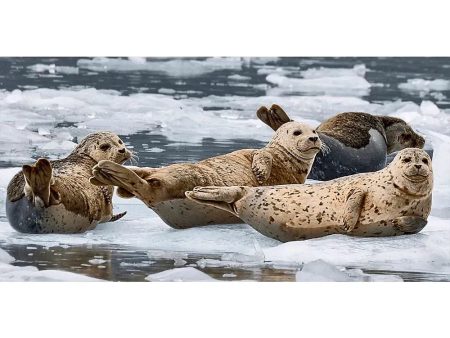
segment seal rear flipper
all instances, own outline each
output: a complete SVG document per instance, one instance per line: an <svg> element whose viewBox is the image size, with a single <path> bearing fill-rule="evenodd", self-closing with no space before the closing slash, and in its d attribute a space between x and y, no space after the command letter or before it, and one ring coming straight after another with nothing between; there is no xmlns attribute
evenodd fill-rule
<svg viewBox="0 0 450 338"><path fill-rule="evenodd" d="M47 207L54 204L58 204L60 201L60 193L50 188L54 181L51 164L47 159L39 158L34 165L23 165L22 170L25 180L25 185L24 190L25 194L36 206L43 207Z"/></svg>
<svg viewBox="0 0 450 338"><path fill-rule="evenodd" d="M120 219L127 214L126 210L125 212L120 213L112 216L110 220L108 221L110 222L114 222Z"/></svg>
<svg viewBox="0 0 450 338"><path fill-rule="evenodd" d="M193 191L189 191L185 192L186 197L199 203L204 204L210 205L220 209L228 211L236 215L236 213L233 207L233 203L240 199L245 192L245 188L240 186L230 187L219 187L211 186L209 187L196 187Z"/></svg>
<svg viewBox="0 0 450 338"><path fill-rule="evenodd" d="M131 197L135 196L143 198L150 188L150 184L139 176L133 171L119 164L109 161L100 161L92 170L93 177L90 178L90 182L95 185L102 186L107 185L116 186L121 189L118 193L122 196L122 192L124 197Z"/></svg>
<svg viewBox="0 0 450 338"><path fill-rule="evenodd" d="M289 117L279 105L273 104L270 109L270 110L263 106L259 108L256 114L259 119L275 131L281 126L286 123L292 121Z"/></svg>

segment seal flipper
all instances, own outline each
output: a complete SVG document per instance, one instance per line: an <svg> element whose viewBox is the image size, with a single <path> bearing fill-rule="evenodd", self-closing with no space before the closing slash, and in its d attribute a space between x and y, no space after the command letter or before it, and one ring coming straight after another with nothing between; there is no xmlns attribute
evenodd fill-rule
<svg viewBox="0 0 450 338"><path fill-rule="evenodd" d="M414 234L419 232L426 226L427 222L427 220L422 217L418 216L403 216L397 218L393 220L394 226L397 229L405 233L406 234Z"/></svg>
<svg viewBox="0 0 450 338"><path fill-rule="evenodd" d="M253 173L257 180L259 184L263 184L267 181L270 176L272 166L272 162L273 158L271 154L265 150L261 149L262 150L257 150L253 153L252 168Z"/></svg>
<svg viewBox="0 0 450 338"><path fill-rule="evenodd" d="M288 122L293 121L289 117L279 105L273 104L270 109L270 110L263 106L259 108L256 114L259 119L275 131L282 125Z"/></svg>
<svg viewBox="0 0 450 338"><path fill-rule="evenodd" d="M22 170L25 181L24 193L37 207L46 207L60 203L60 195L57 191L53 190L51 186L54 182L53 172L51 164L47 159L39 158L34 165L23 165Z"/></svg>
<svg viewBox="0 0 450 338"><path fill-rule="evenodd" d="M357 223L360 216L361 211L362 207L366 194L363 190L355 188L357 189L351 189L348 193L346 202L344 210L343 223L341 228L345 233L349 233L353 230Z"/></svg>
<svg viewBox="0 0 450 338"><path fill-rule="evenodd" d="M195 187L193 191L189 191L185 192L186 197L197 202L201 204L206 204L220 209L225 210L237 215L235 209L234 211L233 203L242 198L245 193L245 187L238 186L230 187L221 187L209 186L207 187Z"/></svg>
<svg viewBox="0 0 450 338"><path fill-rule="evenodd" d="M125 212L120 213L112 216L110 220L107 222L114 222L120 219L127 214L126 210Z"/></svg>
<svg viewBox="0 0 450 338"><path fill-rule="evenodd" d="M91 183L99 186L110 185L119 187L118 194L122 197L131 197L135 196L140 197L144 196L147 189L151 189L149 183L134 172L134 171L114 162L102 160L92 170L93 177L89 178Z"/></svg>

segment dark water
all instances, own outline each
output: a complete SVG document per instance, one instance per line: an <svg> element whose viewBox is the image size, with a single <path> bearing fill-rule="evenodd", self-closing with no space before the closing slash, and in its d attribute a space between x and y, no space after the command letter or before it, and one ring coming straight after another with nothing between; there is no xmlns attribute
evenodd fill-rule
<svg viewBox="0 0 450 338"><path fill-rule="evenodd" d="M76 67L78 58L0 58L0 89L11 91L17 89L47 88L56 89L78 86L117 90L123 95L129 95L135 93L158 93L159 88L173 88L180 97L203 97L211 95L224 96L234 95L243 96L265 96L265 90L251 85L263 85L272 86L265 80L266 75L258 74L259 65L251 61L247 62L241 70L220 70L180 80L163 72L145 71L110 72L96 72L80 68L78 74L53 74L32 72L28 67L39 63ZM46 248L34 245L10 245L0 241L0 246L17 259L16 265L32 265L42 269L58 269L80 273L98 278L115 281L143 281L146 275L174 268L174 261L170 259L149 258L147 252L138 249L115 246L75 246ZM450 101L442 98L437 101L432 92L423 94L405 92L398 89L398 84L412 78L431 79L450 79L450 58L317 58L283 58L266 64L277 67L307 67L350 68L357 64L365 64L367 70L365 78L373 85L367 95L362 98L373 103L398 100L414 102L420 104L423 99L430 99L438 103L441 109L450 108ZM213 134L196 145L180 142L173 142L159 132L155 130L120 136L139 154L139 165L155 167L175 162L194 161L239 149L260 147L263 143L254 139L241 140L215 140ZM258 267L235 268L219 267L208 267L201 269L215 279L224 280L293 281L298 267L272 267L269 263ZM387 271L366 271L375 274L397 274L407 281L449 281L450 276L417 272ZM197 266L196 262L202 258L221 259L213 255L207 256L188 254L185 266ZM228 76L236 73L249 78L247 82L250 86L241 86L229 81ZM106 260L106 264L94 265L88 262L96 256ZM149 152L150 147L156 147L168 150L161 153ZM61 128L71 128L71 123L64 121L57 126ZM0 162L0 168L19 164ZM440 91L446 97L450 97L450 91ZM204 107L205 110L216 110L215 106ZM296 95L300 93L292 92L285 95ZM292 78L296 73L288 75Z"/></svg>

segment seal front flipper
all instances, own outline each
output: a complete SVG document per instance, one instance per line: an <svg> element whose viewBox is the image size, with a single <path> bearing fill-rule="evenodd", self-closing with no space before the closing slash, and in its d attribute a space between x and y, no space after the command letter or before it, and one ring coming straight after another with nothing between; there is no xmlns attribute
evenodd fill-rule
<svg viewBox="0 0 450 338"><path fill-rule="evenodd" d="M262 149L256 151L253 153L252 168L253 173L259 184L263 184L267 181L270 176L272 165L273 156L268 152Z"/></svg>
<svg viewBox="0 0 450 338"><path fill-rule="evenodd" d="M357 223L360 216L362 207L366 194L363 190L356 188L352 189L348 192L343 216L343 224L341 227L344 233L349 233L353 230Z"/></svg>
<svg viewBox="0 0 450 338"><path fill-rule="evenodd" d="M194 190L185 192L186 197L197 202L201 204L205 204L213 206L220 209L228 211L234 214L236 214L232 204L241 198L245 194L246 188L241 186L227 187L220 187L211 186L207 187L195 187Z"/></svg>
<svg viewBox="0 0 450 338"><path fill-rule="evenodd" d="M288 122L292 121L286 113L279 105L273 104L270 109L270 110L263 106L259 108L256 114L259 119L275 131L282 125Z"/></svg>
<svg viewBox="0 0 450 338"><path fill-rule="evenodd" d="M35 206L44 207L59 204L61 198L59 193L52 189L51 185L54 184L53 171L50 163L47 159L39 158L34 165L23 165L22 170L25 181L25 186L24 188L25 196L35 204Z"/></svg>

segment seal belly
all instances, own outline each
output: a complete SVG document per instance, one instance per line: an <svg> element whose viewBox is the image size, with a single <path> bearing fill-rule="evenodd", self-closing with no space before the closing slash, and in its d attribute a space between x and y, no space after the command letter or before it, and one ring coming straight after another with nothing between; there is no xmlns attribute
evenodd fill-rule
<svg viewBox="0 0 450 338"><path fill-rule="evenodd" d="M80 233L92 229L98 222L87 218L69 211L65 208L63 204L56 205L45 208L41 208L34 206L32 202L25 197L13 202L6 198L6 215L11 226L17 231L24 233L42 234L47 233Z"/></svg>
<svg viewBox="0 0 450 338"><path fill-rule="evenodd" d="M181 229L214 224L231 224L242 223L242 220L228 212L208 205L202 205L186 198L181 199L174 199L158 203L156 206L152 207L152 210L168 225L176 229Z"/></svg>
<svg viewBox="0 0 450 338"><path fill-rule="evenodd" d="M376 129L372 129L368 132L371 136L368 145L360 149L345 146L344 144L337 140L322 133L319 133L322 141L329 149L321 151L317 154L308 178L316 180L326 181L345 176L353 175L358 173L371 172L383 169L386 165L386 159L387 149L384 137Z"/></svg>

